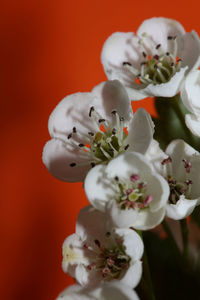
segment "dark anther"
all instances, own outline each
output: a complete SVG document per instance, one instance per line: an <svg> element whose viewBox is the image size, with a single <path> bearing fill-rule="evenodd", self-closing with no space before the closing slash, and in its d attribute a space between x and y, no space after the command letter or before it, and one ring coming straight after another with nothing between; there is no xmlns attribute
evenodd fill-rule
<svg viewBox="0 0 200 300"><path fill-rule="evenodd" d="M131 63L127 62L123 62L123 66L128 65L128 66L132 66Z"/></svg>
<svg viewBox="0 0 200 300"><path fill-rule="evenodd" d="M89 132L88 133L90 136L94 136L94 133L93 132Z"/></svg>
<svg viewBox="0 0 200 300"><path fill-rule="evenodd" d="M92 168L95 167L95 163L93 162L91 162L91 166Z"/></svg>
<svg viewBox="0 0 200 300"><path fill-rule="evenodd" d="M173 63L172 61L171 66L174 66L174 62Z"/></svg>
<svg viewBox="0 0 200 300"><path fill-rule="evenodd" d="M183 60L179 58L177 61L177 62L181 62Z"/></svg>
<svg viewBox="0 0 200 300"><path fill-rule="evenodd" d="M124 118L122 117L120 117L120 121L124 121Z"/></svg>
<svg viewBox="0 0 200 300"><path fill-rule="evenodd" d="M72 137L72 133L70 133L67 138L70 139Z"/></svg>
<svg viewBox="0 0 200 300"><path fill-rule="evenodd" d="M168 40L172 40L174 38L172 36L168 36L167 38Z"/></svg>
<svg viewBox="0 0 200 300"><path fill-rule="evenodd" d="M146 65L146 62L140 62L142 63L139 65L143 66L141 65Z"/></svg>
<svg viewBox="0 0 200 300"><path fill-rule="evenodd" d="M112 134L115 135L117 131L115 128L114 129L113 127Z"/></svg>
<svg viewBox="0 0 200 300"><path fill-rule="evenodd" d="M142 53L144 58L146 58L147 54L143 51Z"/></svg>
<svg viewBox="0 0 200 300"><path fill-rule="evenodd" d="M115 110L114 109L111 113L111 114L116 115L117 111Z"/></svg>
<svg viewBox="0 0 200 300"><path fill-rule="evenodd" d="M105 122L105 119L99 119L98 122L100 123Z"/></svg>
<svg viewBox="0 0 200 300"><path fill-rule="evenodd" d="M158 67L156 63L154 66L154 69L158 69Z"/></svg>
<svg viewBox="0 0 200 300"><path fill-rule="evenodd" d="M75 167L76 165L76 163L72 162L74 163L70 163L70 167Z"/></svg>
<svg viewBox="0 0 200 300"><path fill-rule="evenodd" d="M101 147L101 143L98 143L97 146L99 149Z"/></svg>
<svg viewBox="0 0 200 300"><path fill-rule="evenodd" d="M110 237L111 233L110 232L106 232L106 237Z"/></svg>
<svg viewBox="0 0 200 300"><path fill-rule="evenodd" d="M128 149L130 145L128 143L124 148L124 150L127 150Z"/></svg>
<svg viewBox="0 0 200 300"><path fill-rule="evenodd" d="M161 46L161 44L159 44L154 48L159 49Z"/></svg>
<svg viewBox="0 0 200 300"><path fill-rule="evenodd" d="M159 56L158 55L154 55L153 58L157 60L159 60Z"/></svg>
<svg viewBox="0 0 200 300"><path fill-rule="evenodd" d="M76 133L77 132L76 127L73 127L73 133Z"/></svg>
<svg viewBox="0 0 200 300"><path fill-rule="evenodd" d="M80 143L79 146L80 147L84 147L84 144Z"/></svg>
<svg viewBox="0 0 200 300"><path fill-rule="evenodd" d="M119 181L118 175L117 177L116 175L114 179L117 181Z"/></svg>
<svg viewBox="0 0 200 300"><path fill-rule="evenodd" d="M93 113L94 109L93 105L90 109L89 113L89 117L91 117L92 111Z"/></svg>
<svg viewBox="0 0 200 300"><path fill-rule="evenodd" d="M171 54L168 52L166 52L166 55L169 56Z"/></svg>
<svg viewBox="0 0 200 300"><path fill-rule="evenodd" d="M99 240L95 239L97 240L94 240L94 242L100 249L101 246Z"/></svg>

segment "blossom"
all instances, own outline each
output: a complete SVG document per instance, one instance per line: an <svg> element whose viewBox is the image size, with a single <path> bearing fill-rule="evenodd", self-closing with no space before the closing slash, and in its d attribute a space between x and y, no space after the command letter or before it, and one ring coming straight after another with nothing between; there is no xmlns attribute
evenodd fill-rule
<svg viewBox="0 0 200 300"><path fill-rule="evenodd" d="M82 286L91 288L98 287L101 283L108 282L118 282L134 288L139 282L142 274L141 257L143 253L143 243L139 235L131 229L115 229L110 227L107 222L106 215L90 206L88 206L81 210L76 225L76 233L65 239L63 246L63 261L62 265L64 272L69 273Z"/></svg>
<svg viewBox="0 0 200 300"><path fill-rule="evenodd" d="M165 215L166 205L169 194L169 188L167 183L162 176L158 174L154 171L153 166L148 161L145 156L139 153L131 152L127 152L112 160L107 166L101 165L94 168L89 172L85 180L85 189L87 197L93 206L101 211L106 211L115 226L124 228L131 227L141 230L146 230L152 228L161 223Z"/></svg>
<svg viewBox="0 0 200 300"><path fill-rule="evenodd" d="M117 32L111 35L106 41L103 47L101 58L104 69L108 79L118 79L124 84L131 100L139 100L149 96L172 97L178 93L182 82L188 72L193 69L199 67L200 47L200 41L197 34L194 30L187 34L182 25L173 19L161 18L152 18L144 21L137 31L137 35L131 32L125 33L121 32Z"/></svg>
<svg viewBox="0 0 200 300"><path fill-rule="evenodd" d="M184 104L191 114L186 114L185 119L186 124L188 128L192 131L193 134L200 137L200 72L199 70L195 70L189 74L186 79L183 87L181 92L182 100Z"/></svg>
<svg viewBox="0 0 200 300"><path fill-rule="evenodd" d="M77 284L75 284L67 288L58 296L57 300L99 300L97 299L105 300L109 300L113 299L118 300L139 300L139 299L135 291L131 288L129 286L123 285L118 282L112 283L114 282L110 283L107 283L101 284L98 288L92 289L85 288Z"/></svg>
<svg viewBox="0 0 200 300"><path fill-rule="evenodd" d="M179 220L184 218L191 214L195 207L200 204L200 184L199 186L200 178L200 154L194 149L189 145L182 140L173 140L168 146L165 153L157 148L157 155L156 150L153 156L151 150L151 157L154 161L154 165L156 169L167 181L170 189L170 193L166 209L166 215L172 219Z"/></svg>
<svg viewBox="0 0 200 300"><path fill-rule="evenodd" d="M43 161L46 166L52 175L61 180L75 182L82 181L90 168L102 163L106 164L111 159L121 153L132 150L145 153L152 139L153 133L153 124L150 116L145 110L141 108L133 115L131 106L126 91L120 82L115 80L101 83L94 88L91 93L78 93L70 95L65 98L59 103L50 116L48 126L51 140L46 143L43 152ZM124 132L126 127L129 132Z"/></svg>

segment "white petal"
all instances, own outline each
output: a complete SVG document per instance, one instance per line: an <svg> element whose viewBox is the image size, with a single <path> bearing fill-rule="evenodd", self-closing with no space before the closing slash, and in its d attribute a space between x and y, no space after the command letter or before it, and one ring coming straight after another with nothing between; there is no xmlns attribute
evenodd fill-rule
<svg viewBox="0 0 200 300"><path fill-rule="evenodd" d="M198 118L197 119L196 115L191 114L187 114L185 117L185 121L187 126L191 131L193 134L199 137L200 137L200 117Z"/></svg>
<svg viewBox="0 0 200 300"><path fill-rule="evenodd" d="M98 299L105 300L139 300L139 299L136 293L132 288L134 287L132 286L130 287L126 285L120 283L119 279L118 281L111 282L103 285L102 286L101 298L97 298L94 300Z"/></svg>
<svg viewBox="0 0 200 300"><path fill-rule="evenodd" d="M199 70L195 70L189 74L188 75L185 81L184 87L183 87L181 95L182 100L184 104L190 112L194 113L192 114L200 115L200 72Z"/></svg>
<svg viewBox="0 0 200 300"><path fill-rule="evenodd" d="M76 277L75 276L76 269L79 264L83 264L87 265L88 261L84 256L84 251L82 250L83 242L81 238L77 234L73 234L68 237L65 240L63 244L63 257L62 266L63 270L65 273L69 273L72 277Z"/></svg>
<svg viewBox="0 0 200 300"><path fill-rule="evenodd" d="M200 63L200 40L197 33L194 31L189 32L191 33L186 33L183 37L181 43L182 41L182 45L179 46L180 52L180 57L183 61L183 65L187 65L189 68L189 70L192 70L198 68Z"/></svg>
<svg viewBox="0 0 200 300"><path fill-rule="evenodd" d="M198 152L189 145L182 140L173 140L168 146L166 150L166 154L170 156L172 159L172 174L168 174L176 178L176 180L185 181L186 177L186 172L184 166L184 162L183 164L182 160L185 159L190 161L191 156L196 153Z"/></svg>
<svg viewBox="0 0 200 300"><path fill-rule="evenodd" d="M132 115L132 109L127 92L126 91L122 84L117 80L112 80L114 81L110 81L104 82L98 85L92 90L92 94L97 98L95 101L95 108L102 116L108 120L112 121L111 111L115 110L118 112L120 116L124 118L125 124L126 125Z"/></svg>
<svg viewBox="0 0 200 300"><path fill-rule="evenodd" d="M72 127L76 127L77 131L83 134L86 134L93 129L92 123L89 117L89 111L91 106L93 106L94 100L94 96L90 93L77 93L68 96L63 99L55 108L50 116L48 126L51 137L61 138L62 140L67 141L68 136L72 131Z"/></svg>
<svg viewBox="0 0 200 300"><path fill-rule="evenodd" d="M179 220L185 218L190 215L193 211L195 207L198 203L198 200L193 200L185 199L184 195L183 197L182 195L179 200L178 200L176 204L167 204L166 213L166 215L170 218L175 220Z"/></svg>
<svg viewBox="0 0 200 300"><path fill-rule="evenodd" d="M185 67L180 69L181 70L175 73L175 74L168 82L160 84L155 84L157 85L150 84L145 88L143 90L144 93L150 96L161 97L172 97L176 95L179 92L181 84L184 78L185 73L188 68L186 65Z"/></svg>
<svg viewBox="0 0 200 300"><path fill-rule="evenodd" d="M141 53L138 53L137 48L134 52L134 48L139 46L138 45L138 37L135 36L134 33L130 32L126 33L122 32L115 32L108 38L104 44L102 51L101 58L102 63L104 67L105 72L109 79L114 79L116 78L120 80L121 79L117 77L113 77L113 71L116 75L118 72L120 77L120 73L122 73L126 74L126 68L123 67L123 62L129 62L135 66L136 68L140 66L140 61Z"/></svg>
<svg viewBox="0 0 200 300"><path fill-rule="evenodd" d="M82 209L81 210L78 216L78 217L76 225L76 232L81 238L85 240L87 239L91 241L97 239L101 242L101 241L104 243L106 237L105 235L107 231L107 227L106 216L105 214L97 210L91 206L87 206Z"/></svg>
<svg viewBox="0 0 200 300"><path fill-rule="evenodd" d="M112 186L110 182L106 176L105 171L106 166L102 165L98 165L91 169L87 175L84 184L85 191L88 199L92 205L94 207L99 210L103 212L105 211L105 205L107 201L113 197L113 190Z"/></svg>
<svg viewBox="0 0 200 300"><path fill-rule="evenodd" d="M84 294L84 290L80 285L76 284L75 284L71 286L70 286L63 291L58 297L56 300L94 300L86 294Z"/></svg>
<svg viewBox="0 0 200 300"><path fill-rule="evenodd" d="M145 33L152 37L155 43L155 45L160 44L161 44L164 51L168 51L168 46L167 48L168 42L167 37L170 36L180 36L184 35L185 31L182 25L178 22L172 19L171 19L159 17L158 18L154 18L148 19L143 22L139 28L137 32L137 35L142 36L143 33Z"/></svg>
<svg viewBox="0 0 200 300"><path fill-rule="evenodd" d="M153 139L154 129L154 124L152 120L150 115L142 108L141 108L136 111L136 112L133 116L133 117L129 125L128 130L127 144L130 144L129 151L141 152L139 153L145 154L145 153L149 147Z"/></svg>
<svg viewBox="0 0 200 300"><path fill-rule="evenodd" d="M101 284L98 288L92 289L84 288L77 284L71 286L66 289L58 296L57 300L112 300L110 299L117 300L139 300L139 299L136 293L133 289L128 286L122 284L117 281L113 282L112 282Z"/></svg>
<svg viewBox="0 0 200 300"><path fill-rule="evenodd" d="M48 141L44 147L43 152L43 157L42 155L43 162L51 174L58 179L65 181L72 182L76 182L81 181L85 178L86 174L89 170L91 168L90 163L86 155L84 157L84 152L80 150L78 146L74 148L68 144L65 143L58 139L53 139ZM76 163L76 167L71 167L70 164L74 162Z"/></svg>
<svg viewBox="0 0 200 300"><path fill-rule="evenodd" d="M117 176L123 178L128 178L133 174L140 174L140 177L142 181L145 177L145 173L149 172L150 173L151 173L153 169L152 167L145 157L145 156L139 153L133 152L127 152L125 153L120 155L114 159L110 161L111 162L107 165L106 172L108 177L114 178Z"/></svg>
<svg viewBox="0 0 200 300"><path fill-rule="evenodd" d="M164 159L168 157L161 149L158 142L157 141L153 139L150 146L145 154L145 157L152 163L154 168L156 172L163 175L163 167L161 163L163 160Z"/></svg>
<svg viewBox="0 0 200 300"><path fill-rule="evenodd" d="M147 172L146 177L147 185L147 189L146 191L147 195L152 195L153 199L149 206L152 213L160 209L164 206L165 206L168 200L169 194L169 186L167 182L161 175L157 174L148 174Z"/></svg>
<svg viewBox="0 0 200 300"><path fill-rule="evenodd" d="M122 237L123 239L123 244L125 247L125 253L131 257L131 261L134 262L141 259L142 255L143 255L144 247L143 242L139 235L133 230L131 229L127 229L121 228L115 230L116 234Z"/></svg>
<svg viewBox="0 0 200 300"><path fill-rule="evenodd" d="M137 286L139 283L141 279L142 273L142 262L140 261L138 261L136 262L130 266L125 274L122 278L123 279L119 279L119 282L125 285L129 286L133 288Z"/></svg>
<svg viewBox="0 0 200 300"><path fill-rule="evenodd" d="M166 206L164 206L159 210L152 212L148 209L137 211L133 209L122 210L117 207L115 199L114 201L110 201L107 205L107 212L108 218L110 217L113 224L113 226L115 226L119 228L126 228L133 227L134 229L141 230L146 230L151 229L155 227L161 223L163 219L164 219Z"/></svg>

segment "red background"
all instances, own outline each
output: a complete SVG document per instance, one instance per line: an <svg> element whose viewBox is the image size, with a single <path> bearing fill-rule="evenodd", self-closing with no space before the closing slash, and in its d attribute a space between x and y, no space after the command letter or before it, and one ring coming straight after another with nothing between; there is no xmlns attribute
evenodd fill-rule
<svg viewBox="0 0 200 300"><path fill-rule="evenodd" d="M55 299L59 292L66 286L73 282L61 269L61 246L65 237L73 233L77 215L81 207L88 204L81 184L63 183L53 178L42 164L41 155L43 146L49 138L47 127L47 123L49 115L55 106L65 95L80 91L89 91L97 84L106 79L100 61L100 55L103 42L114 31L135 31L144 19L156 16L163 16L173 18L181 22L187 31L194 29L199 32L199 0L191 1L186 5L181 1L130 1L105 0L97 1L87 0L71 1L33 0L25 1L1 1L0 32L0 56L1 130L1 198L0 219L1 245L0 249L1 267L0 281L2 285L1 299L8 300L39 299L44 300ZM150 113L154 112L151 100L147 100L135 103L134 109L139 106L145 106Z"/></svg>

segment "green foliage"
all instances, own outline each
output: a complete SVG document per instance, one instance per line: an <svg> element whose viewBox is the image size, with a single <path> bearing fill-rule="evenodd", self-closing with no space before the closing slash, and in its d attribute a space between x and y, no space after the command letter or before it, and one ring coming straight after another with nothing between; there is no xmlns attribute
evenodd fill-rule
<svg viewBox="0 0 200 300"><path fill-rule="evenodd" d="M179 95L174 96L176 97L170 98L164 98L160 97L155 99L155 107L158 114L158 118L153 118L155 125L155 139L159 142L162 149L164 150L171 141L175 139L182 139L193 147L197 150L200 150L200 139L192 134L185 124L185 114L188 113L187 110L183 104Z"/></svg>

